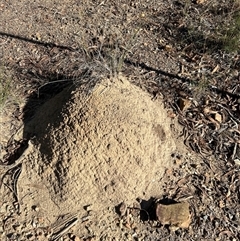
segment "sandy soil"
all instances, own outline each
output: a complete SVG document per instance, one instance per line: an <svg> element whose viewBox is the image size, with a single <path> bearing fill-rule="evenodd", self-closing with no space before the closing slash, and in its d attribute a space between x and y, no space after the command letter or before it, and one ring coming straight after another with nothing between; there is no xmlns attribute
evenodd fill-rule
<svg viewBox="0 0 240 241"><path fill-rule="evenodd" d="M149 200L153 197L161 198L163 194L163 181L167 179L166 172L174 166L174 155L184 156L187 152L186 147L176 141L172 128L180 128L168 115L160 100L152 100L151 96L122 77L118 79L103 80L90 89L84 91L77 87L70 87L64 90L44 104L37 112L32 120L25 125L21 135L21 130L16 138L29 139L28 146L18 161L21 165L21 172L17 182L16 190L18 203L18 214L19 230L7 230L21 236L20 240L27 240L31 226L31 222L23 226L24 221L42 217L41 228L53 225L57 217L70 215L78 220L74 233L79 237L86 237L90 235L97 240L113 239L124 240L125 232L118 228L119 217L114 209L123 202L130 207L139 200ZM86 212L85 207L91 212L88 222L83 222ZM139 237L145 236L140 229L134 236ZM91 229L91 233L85 231L86 224ZM109 227L115 226L113 231L109 231Z"/></svg>
<svg viewBox="0 0 240 241"><path fill-rule="evenodd" d="M76 0L0 1L0 126L1 130L0 143L0 188L0 240L206 240L239 240L240 150L240 100L239 72L240 62L239 51L227 53L221 38L227 33L222 30L233 26L231 21L238 11L237 1L164 1L113 1L86 1L82 3ZM159 223L154 215L156 198L169 202L187 202L190 208L191 222L190 227L177 229Z"/></svg>

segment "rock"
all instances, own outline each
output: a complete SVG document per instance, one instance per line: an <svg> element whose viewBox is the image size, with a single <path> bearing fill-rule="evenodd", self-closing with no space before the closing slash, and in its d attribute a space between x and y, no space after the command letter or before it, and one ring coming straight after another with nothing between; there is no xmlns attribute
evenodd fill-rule
<svg viewBox="0 0 240 241"><path fill-rule="evenodd" d="M189 205L186 201L182 203L178 203L166 205L158 203L156 206L156 215L157 217L159 222L163 225L169 225L172 230L176 230L179 228L185 228L185 229L189 227L191 221L191 217L189 209Z"/></svg>
<svg viewBox="0 0 240 241"><path fill-rule="evenodd" d="M127 204L126 206L125 202L122 202L119 206L119 213L122 218L126 213L127 209Z"/></svg>

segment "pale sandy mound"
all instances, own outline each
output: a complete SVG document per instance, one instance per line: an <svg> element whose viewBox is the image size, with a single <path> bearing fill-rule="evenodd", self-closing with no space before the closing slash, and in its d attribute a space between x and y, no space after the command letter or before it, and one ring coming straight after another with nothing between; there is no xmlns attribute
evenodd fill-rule
<svg viewBox="0 0 240 241"><path fill-rule="evenodd" d="M102 214L100 212L108 207L113 207L123 201L132 203L138 197L145 199L162 195L161 179L166 169L172 165L171 154L175 153L177 146L171 132L169 119L160 101L153 101L149 95L125 79L119 80L104 80L90 91L81 91L77 89L72 92L67 89L44 105L34 119L26 126L24 135L34 134L34 145L24 161L22 174L19 179L19 194L22 198L22 207L26 206L26 211L31 206L38 205L43 213L47 213L49 220L53 220L57 215L69 212L84 215L84 205L92 205L91 209L95 211L100 218Z"/></svg>

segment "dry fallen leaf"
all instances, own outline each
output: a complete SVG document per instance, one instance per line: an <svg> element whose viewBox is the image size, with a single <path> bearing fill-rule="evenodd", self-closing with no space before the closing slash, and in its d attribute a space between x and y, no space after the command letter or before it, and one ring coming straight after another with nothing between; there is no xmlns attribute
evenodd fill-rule
<svg viewBox="0 0 240 241"><path fill-rule="evenodd" d="M239 165L240 167L240 160L239 159L235 159L234 161L235 165Z"/></svg>
<svg viewBox="0 0 240 241"><path fill-rule="evenodd" d="M187 109L191 106L191 101L187 99L183 98L179 98L178 103L178 105L181 111L185 111Z"/></svg>
<svg viewBox="0 0 240 241"><path fill-rule="evenodd" d="M217 66L213 69L212 74L216 72L220 69L220 66L219 65L215 65Z"/></svg>
<svg viewBox="0 0 240 241"><path fill-rule="evenodd" d="M220 123L222 122L222 118L221 114L217 113L215 113L214 118L214 119Z"/></svg>
<svg viewBox="0 0 240 241"><path fill-rule="evenodd" d="M222 200L220 200L219 203L219 207L221 208L225 207L224 201Z"/></svg>
<svg viewBox="0 0 240 241"><path fill-rule="evenodd" d="M164 49L169 52L172 52L173 50L173 49L172 45L165 45Z"/></svg>
<svg viewBox="0 0 240 241"><path fill-rule="evenodd" d="M203 4L206 0L197 0L196 3L199 4Z"/></svg>

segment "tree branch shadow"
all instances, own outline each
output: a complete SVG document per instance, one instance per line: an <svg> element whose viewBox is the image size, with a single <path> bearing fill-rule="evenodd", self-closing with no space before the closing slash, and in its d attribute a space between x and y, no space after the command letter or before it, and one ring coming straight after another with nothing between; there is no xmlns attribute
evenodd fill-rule
<svg viewBox="0 0 240 241"><path fill-rule="evenodd" d="M194 84L195 82L194 80L180 76L179 75L170 73L163 70L154 68L145 64L146 63L140 62L134 62L130 60L126 59L124 62L125 64L130 65L134 67L139 67L143 69L148 71L152 71L159 75L170 78L172 81L177 80L181 81L183 83L190 84ZM240 98L240 94L234 93L232 93L223 89L218 88L215 86L209 84L207 87L210 91L213 91L219 94L226 96L227 95L233 98L237 98L236 99ZM163 79L162 79L163 81L165 80ZM169 82L169 79L168 80Z"/></svg>
<svg viewBox="0 0 240 241"><path fill-rule="evenodd" d="M63 50L76 51L77 51L77 49L73 49L73 48L68 46L60 45L53 43L45 42L24 37L23 36L15 35L10 33L2 32L0 30L0 36L7 37L8 37L22 41L35 44L40 45L45 47L49 47L51 48L55 47Z"/></svg>

